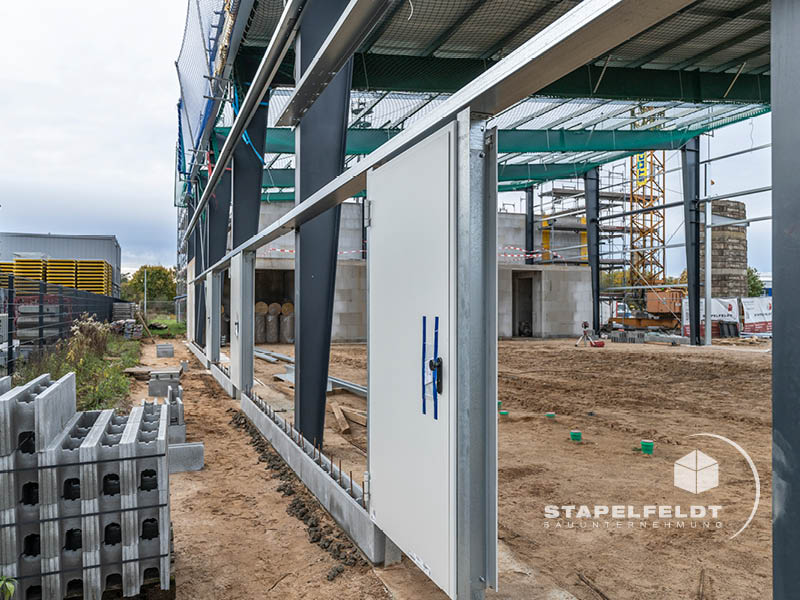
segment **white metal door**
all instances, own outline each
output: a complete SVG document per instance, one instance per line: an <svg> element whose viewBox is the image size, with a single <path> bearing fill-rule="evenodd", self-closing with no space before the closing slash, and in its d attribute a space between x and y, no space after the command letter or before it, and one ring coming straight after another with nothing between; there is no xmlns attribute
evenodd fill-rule
<svg viewBox="0 0 800 600"><path fill-rule="evenodd" d="M378 526L440 587L452 597L455 593L455 358L455 175L456 131L454 123L368 174L369 224L368 232L369 342L368 349L370 514ZM431 360L441 359L440 366L432 369Z"/></svg>

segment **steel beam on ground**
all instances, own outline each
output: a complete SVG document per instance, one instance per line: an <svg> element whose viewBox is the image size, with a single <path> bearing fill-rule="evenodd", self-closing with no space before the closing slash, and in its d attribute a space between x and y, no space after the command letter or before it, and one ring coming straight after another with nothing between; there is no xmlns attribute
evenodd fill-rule
<svg viewBox="0 0 800 600"><path fill-rule="evenodd" d="M773 0L771 5L772 25L772 151L773 211L772 247L773 293L778 300L773 313L772 382L772 421L773 425L772 482L773 600L789 600L795 597L800 586L800 573L796 559L800 552L800 421L797 417L797 400L800 395L800 343L800 322L793 299L800 293L800 213L797 204L797 188L798 166L797 141L800 137L800 121L797 117L797 99L800 95L800 38L796 35L800 27L800 5L794 0Z"/></svg>
<svg viewBox="0 0 800 600"><path fill-rule="evenodd" d="M600 289L599 224L598 218L600 209L599 171L596 167L584 174L584 188L586 200L586 217L587 229L588 259L591 272L592 302L593 328L595 332L599 331L601 326L600 309Z"/></svg>
<svg viewBox="0 0 800 600"><path fill-rule="evenodd" d="M232 126L231 131L223 146L217 159L217 167L209 178L208 182L189 222L183 242L196 226L202 212L218 184L223 169L227 167L233 155L234 148L239 144L243 133L257 111L295 36L302 10L307 0L287 0L282 14L238 114Z"/></svg>
<svg viewBox="0 0 800 600"><path fill-rule="evenodd" d="M703 222L699 199L700 193L700 170L699 166L700 154L699 137L689 140L682 151L682 167L685 241L686 256L688 298L690 329L690 344L695 345L700 345L700 282L699 278L700 264L700 228Z"/></svg>
<svg viewBox="0 0 800 600"><path fill-rule="evenodd" d="M380 148L327 184L291 211L230 252L226 257L210 268L215 271L225 268L233 255L262 246L365 189L367 171L398 154L426 136L449 120L463 108L468 106L484 114L496 114L545 87L565 73L604 53L610 47L689 4L692 0L586 0L444 101L408 129L394 137Z"/></svg>
<svg viewBox="0 0 800 600"><path fill-rule="evenodd" d="M327 28L329 32L306 67L301 71L302 75L277 122L278 126L295 126L319 97L338 72L347 64L351 64L351 57L364 42L380 19L387 14L390 9L402 0L351 0L339 13L338 20ZM301 23L301 33L304 28ZM318 4L314 9L319 10Z"/></svg>
<svg viewBox="0 0 800 600"><path fill-rule="evenodd" d="M335 282L341 208L337 204L296 228L295 243L295 348L296 352L295 407L296 428L307 438L322 444L323 439ZM296 202L300 204L343 171L353 60L349 60L304 113L296 128ZM308 0L309 4L301 24L296 47L296 69L299 74L305 74L313 65L325 43L331 40L329 33L333 25L342 23L340 17L345 9L354 7L352 1L348 7L346 0Z"/></svg>

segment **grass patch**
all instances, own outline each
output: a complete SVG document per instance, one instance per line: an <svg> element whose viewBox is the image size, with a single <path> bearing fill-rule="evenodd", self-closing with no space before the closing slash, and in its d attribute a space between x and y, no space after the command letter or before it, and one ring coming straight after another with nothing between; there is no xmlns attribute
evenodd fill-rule
<svg viewBox="0 0 800 600"><path fill-rule="evenodd" d="M140 341L128 339L108 331L106 326L94 323L95 332L89 341L84 331L73 332L73 337L67 340L62 340L48 347L43 354L18 363L14 376L14 383L19 386L44 373L50 373L52 379L57 379L70 372L75 372L76 378L77 406L78 410L90 410L114 408L129 395L130 380L124 373L124 369L137 365L140 357Z"/></svg>
<svg viewBox="0 0 800 600"><path fill-rule="evenodd" d="M148 325L153 336L164 339L171 339L186 334L186 323L177 321L173 315L155 315L148 320ZM165 326L167 329L155 329L150 326L154 323Z"/></svg>

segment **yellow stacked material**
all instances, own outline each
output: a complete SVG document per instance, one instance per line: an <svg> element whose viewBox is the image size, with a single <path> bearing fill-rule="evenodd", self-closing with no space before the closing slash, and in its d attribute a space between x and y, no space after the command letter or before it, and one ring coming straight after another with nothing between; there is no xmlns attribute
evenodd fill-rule
<svg viewBox="0 0 800 600"><path fill-rule="evenodd" d="M110 266L106 261L100 260L77 260L77 289L98 294L106 294L107 288L110 293L110 285L106 286L106 282L110 277Z"/></svg>
<svg viewBox="0 0 800 600"><path fill-rule="evenodd" d="M110 264L106 262L105 265L104 290L104 295L108 296L112 296L112 268Z"/></svg>
<svg viewBox="0 0 800 600"><path fill-rule="evenodd" d="M45 281L46 271L46 260L42 259L24 258L15 258L14 265L15 285L15 289L18 294L31 294L39 292L40 287L38 282Z"/></svg>
<svg viewBox="0 0 800 600"><path fill-rule="evenodd" d="M13 274L14 270L14 266L13 262L0 262L0 287L8 287L8 274Z"/></svg>
<svg viewBox="0 0 800 600"><path fill-rule="evenodd" d="M46 267L46 275L48 284L58 285L76 288L76 260L48 259Z"/></svg>

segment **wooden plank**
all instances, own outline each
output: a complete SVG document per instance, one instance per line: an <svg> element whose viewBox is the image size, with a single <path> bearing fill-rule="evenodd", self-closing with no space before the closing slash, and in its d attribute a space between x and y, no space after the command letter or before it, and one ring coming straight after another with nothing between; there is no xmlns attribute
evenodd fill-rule
<svg viewBox="0 0 800 600"><path fill-rule="evenodd" d="M341 409L344 414L349 420L366 427L367 425L367 418L365 414L361 414L355 410L351 408L347 407L341 407Z"/></svg>
<svg viewBox="0 0 800 600"><path fill-rule="evenodd" d="M334 401L330 401L329 403L332 411L337 422L339 429L340 433L346 433L350 432L350 427L341 408L338 403Z"/></svg>

